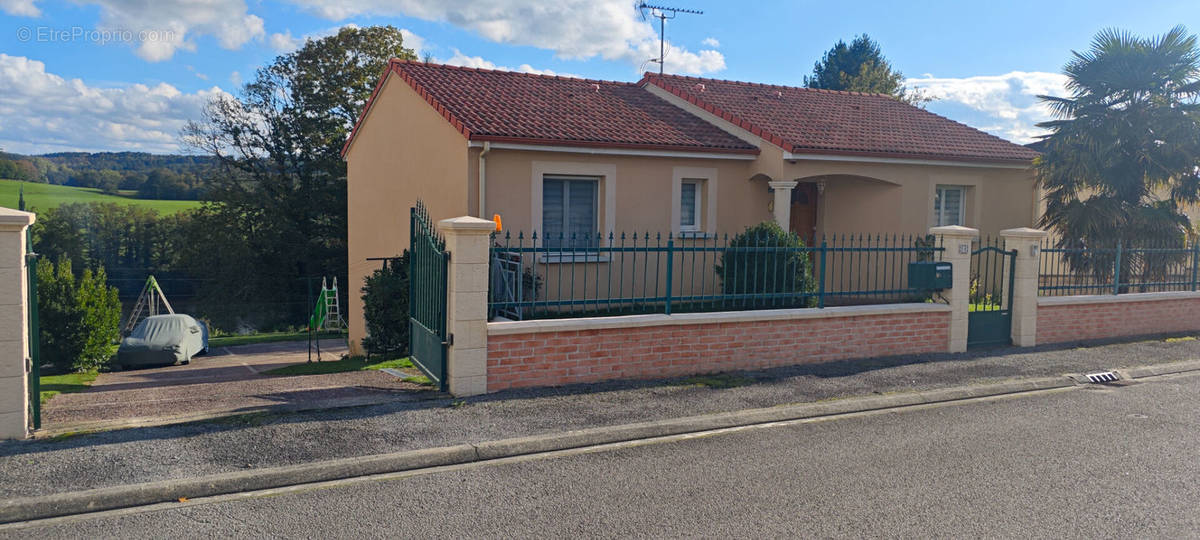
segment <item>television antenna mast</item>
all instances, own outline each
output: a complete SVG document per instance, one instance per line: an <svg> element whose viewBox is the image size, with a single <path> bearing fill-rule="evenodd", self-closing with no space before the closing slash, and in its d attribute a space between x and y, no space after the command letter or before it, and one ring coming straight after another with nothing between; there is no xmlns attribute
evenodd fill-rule
<svg viewBox="0 0 1200 540"><path fill-rule="evenodd" d="M664 72L665 58L665 21L669 19L674 19L679 13L702 15L704 11L655 5L650 5L644 2L640 2L637 6L644 21L646 17L648 9L651 17L660 18L660 55L658 59L651 59L650 62L655 62L659 63L661 76Z"/></svg>

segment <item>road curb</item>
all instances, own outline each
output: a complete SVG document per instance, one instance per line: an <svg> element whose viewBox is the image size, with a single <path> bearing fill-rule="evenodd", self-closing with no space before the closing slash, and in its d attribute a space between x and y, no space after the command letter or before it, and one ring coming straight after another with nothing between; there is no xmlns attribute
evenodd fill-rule
<svg viewBox="0 0 1200 540"><path fill-rule="evenodd" d="M1174 362L1165 364L1155 365L1140 366L1117 370L1114 370L1124 378L1129 379L1137 379L1149 377L1182 373L1192 371L1200 371L1200 360L1193 360L1191 361Z"/></svg>
<svg viewBox="0 0 1200 540"><path fill-rule="evenodd" d="M1045 377L989 384L788 405L571 431L566 432L342 459L248 471L240 471L195 478L168 480L0 501L0 523L12 523L236 493L261 490L502 458L759 424L830 416L1074 386L1074 382L1065 377Z"/></svg>

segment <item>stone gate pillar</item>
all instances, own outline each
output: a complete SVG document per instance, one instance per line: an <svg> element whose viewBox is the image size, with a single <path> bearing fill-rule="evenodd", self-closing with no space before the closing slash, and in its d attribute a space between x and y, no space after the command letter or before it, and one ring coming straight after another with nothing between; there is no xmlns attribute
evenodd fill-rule
<svg viewBox="0 0 1200 540"><path fill-rule="evenodd" d="M1004 239L1005 249L1009 251L1016 251L1011 312L1012 312L1012 341L1015 346L1027 347L1036 345L1037 323L1037 309L1040 251L1040 245L1049 234L1045 231L1029 228L1015 228L1001 231L1000 236Z"/></svg>
<svg viewBox="0 0 1200 540"><path fill-rule="evenodd" d="M438 228L445 238L450 257L447 273L447 331L453 340L448 349L446 378L449 392L456 396L478 395L487 392L487 317L490 233L495 230L495 222L473 217L459 217L439 221Z"/></svg>
<svg viewBox="0 0 1200 540"><path fill-rule="evenodd" d="M952 289L943 292L943 296L947 298L952 309L949 347L947 352L964 352L967 348L968 320L970 285L970 270L972 242L979 234L977 229L958 226L931 227L930 234L938 236L938 244L944 247L943 260L952 264Z"/></svg>
<svg viewBox="0 0 1200 540"><path fill-rule="evenodd" d="M28 317L28 284L26 278L26 230L34 221L34 214L0 207L0 439L15 439L27 437L29 424L28 384L29 354Z"/></svg>

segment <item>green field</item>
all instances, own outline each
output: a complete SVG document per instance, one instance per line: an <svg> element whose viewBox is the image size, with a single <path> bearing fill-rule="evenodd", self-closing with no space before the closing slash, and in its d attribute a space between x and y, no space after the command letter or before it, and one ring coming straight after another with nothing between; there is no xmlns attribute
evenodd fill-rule
<svg viewBox="0 0 1200 540"><path fill-rule="evenodd" d="M138 199L131 196L105 194L96 189L6 180L0 180L0 206L14 209L18 208L19 190L23 184L27 210L36 211L56 207L62 204L73 203L107 202L119 204L134 205L155 209L163 214L170 214L200 206L200 201L183 201Z"/></svg>

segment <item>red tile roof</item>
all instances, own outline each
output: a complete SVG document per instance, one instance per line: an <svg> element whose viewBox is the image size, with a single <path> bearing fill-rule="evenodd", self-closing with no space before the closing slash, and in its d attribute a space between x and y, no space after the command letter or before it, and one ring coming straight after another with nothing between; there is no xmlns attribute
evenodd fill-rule
<svg viewBox="0 0 1200 540"><path fill-rule="evenodd" d="M358 121L360 125L387 77L399 76L469 140L553 145L755 154L759 148L652 94L643 86L654 84L793 153L832 154L957 161L1029 163L1037 152L904 103L885 95L830 91L648 73L638 84L458 67L393 59ZM343 148L344 155L357 133L358 124Z"/></svg>
<svg viewBox="0 0 1200 540"><path fill-rule="evenodd" d="M731 153L758 153L758 148L651 94L637 84L458 67L393 59L389 69L410 85L470 140L577 146L594 146Z"/></svg>
<svg viewBox="0 0 1200 540"><path fill-rule="evenodd" d="M834 154L938 160L1027 163L1039 154L1032 150L897 100L887 95L823 90L647 73L642 82L656 85L793 153Z"/></svg>

